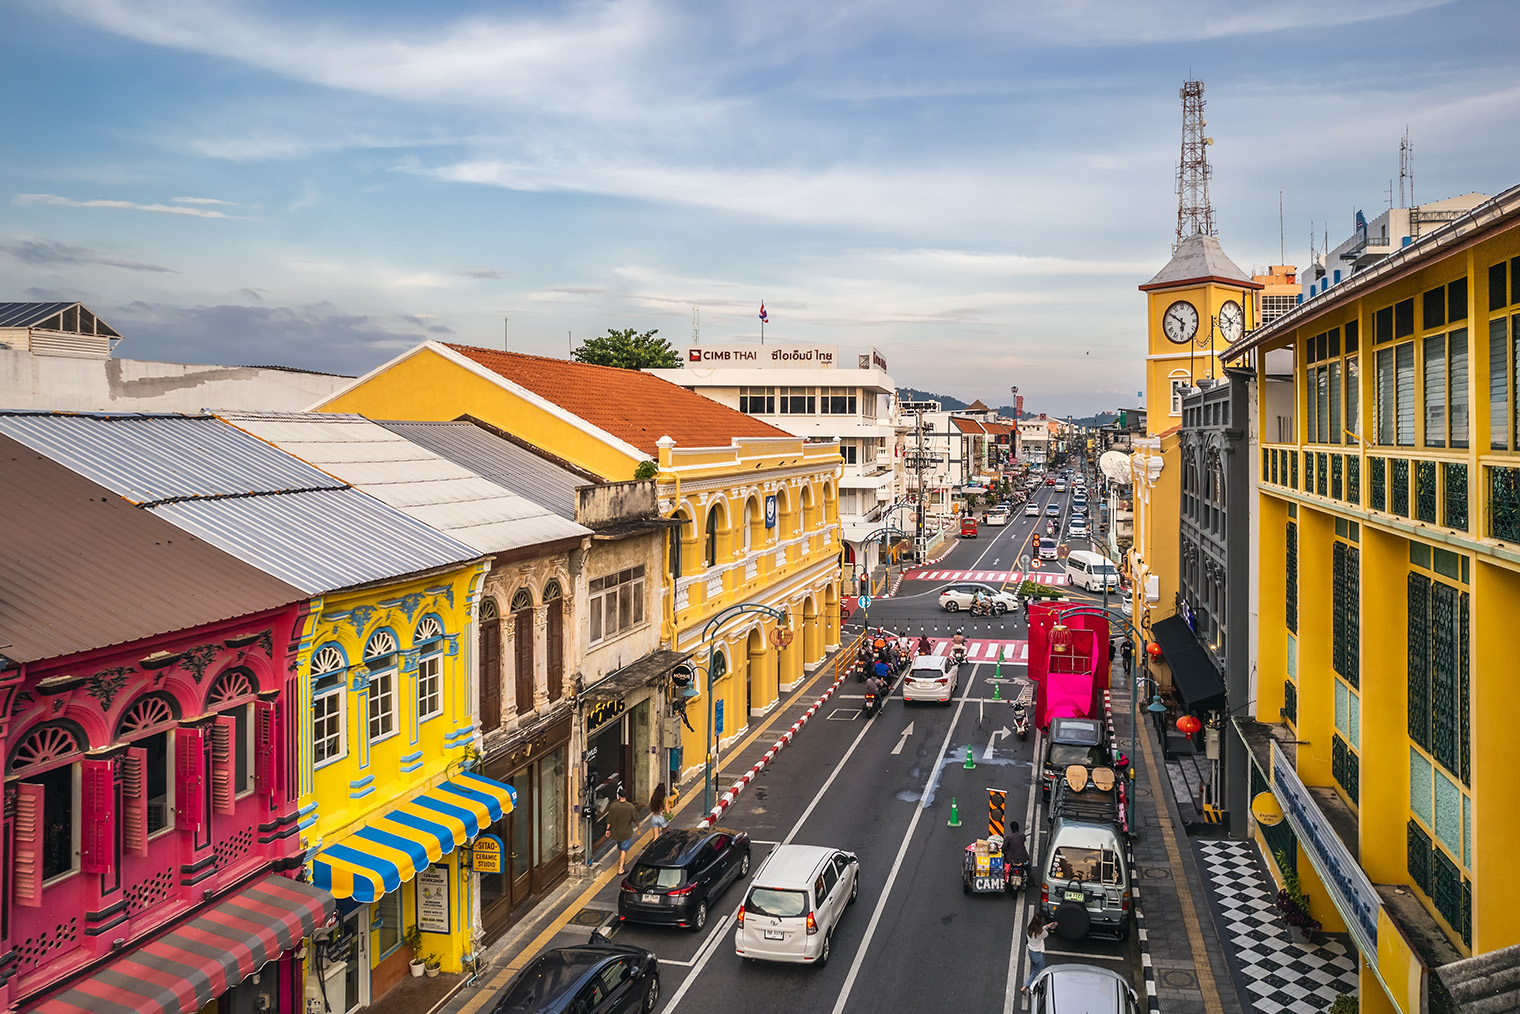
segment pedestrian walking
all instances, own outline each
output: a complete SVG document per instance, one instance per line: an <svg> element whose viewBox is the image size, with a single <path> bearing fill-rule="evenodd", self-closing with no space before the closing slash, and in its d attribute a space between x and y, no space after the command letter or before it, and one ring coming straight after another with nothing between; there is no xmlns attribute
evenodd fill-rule
<svg viewBox="0 0 1520 1014"><path fill-rule="evenodd" d="M1045 941L1055 920L1042 911L1037 911L1033 916L1027 928L1026 943L1031 969L1030 973L1022 989L1022 993L1028 993L1032 984L1045 967Z"/></svg>
<svg viewBox="0 0 1520 1014"><path fill-rule="evenodd" d="M1134 653L1134 647L1132 641L1126 637L1123 643L1121 649L1124 674L1127 676L1131 673Z"/></svg>
<svg viewBox="0 0 1520 1014"><path fill-rule="evenodd" d="M671 802L668 796L665 783L661 782L657 785L652 794L649 803L649 807L652 817L652 824L658 833L662 833L664 828L668 826L672 808Z"/></svg>
<svg viewBox="0 0 1520 1014"><path fill-rule="evenodd" d="M623 874L626 854L632 847L637 819L637 812L634 806L628 801L625 788L620 784L616 793L616 800L607 811L608 827L603 839L611 837L618 843L619 855L618 873Z"/></svg>

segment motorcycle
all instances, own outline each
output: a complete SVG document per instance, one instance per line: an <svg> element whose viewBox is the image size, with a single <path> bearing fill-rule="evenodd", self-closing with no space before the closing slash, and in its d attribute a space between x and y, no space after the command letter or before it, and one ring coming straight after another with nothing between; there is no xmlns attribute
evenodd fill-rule
<svg viewBox="0 0 1520 1014"><path fill-rule="evenodd" d="M865 693L864 700L863 713L868 717L875 713L878 708L878 699L877 694L868 688Z"/></svg>
<svg viewBox="0 0 1520 1014"><path fill-rule="evenodd" d="M1027 710L1023 702L1016 700L1012 705L1014 731L1021 740L1026 739L1029 727L1029 720Z"/></svg>
<svg viewBox="0 0 1520 1014"><path fill-rule="evenodd" d="M967 658L967 651L964 645L958 645L953 648L951 654L952 659L958 666L964 664Z"/></svg>

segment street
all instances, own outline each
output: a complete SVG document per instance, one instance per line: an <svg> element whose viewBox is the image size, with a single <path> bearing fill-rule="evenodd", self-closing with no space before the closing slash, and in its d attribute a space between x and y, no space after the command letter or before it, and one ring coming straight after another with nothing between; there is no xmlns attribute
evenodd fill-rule
<svg viewBox="0 0 1520 1014"><path fill-rule="evenodd" d="M979 659L973 651L950 704L903 704L899 691L877 716L862 718L860 684L847 682L794 744L785 749L724 816L721 824L751 834L755 868L776 843L794 842L842 847L860 856L860 896L839 924L829 964L824 969L745 962L733 950L733 917L748 882L730 887L702 934L625 924L611 931L616 940L646 947L660 956L665 1011L706 1011L730 1006L742 996L745 1011L803 1011L833 1014L856 1011L953 1009L1014 1011L1024 1007L1018 990L1029 971L1021 929L1029 921L1033 896L970 896L961 891L962 850L987 831L986 788L1006 790L1008 821L1043 826L1031 788L1039 743L1034 731L1025 742L1010 734L1009 703L1023 688L1024 663ZM1026 626L1018 613L988 620L945 614L937 606L939 584L907 580L897 596L872 604L870 624L941 639L963 626L970 641L1024 641ZM937 569L978 570L1015 569L1035 526L1046 520L1018 515L1004 528L982 528L982 538L960 542ZM1049 963L1083 961L1110 967L1137 983L1138 945L1133 933L1129 942L1047 940ZM1056 502L1065 510L1069 496L1041 486L1034 496L1039 505ZM1008 681L994 700L994 679L999 672ZM953 802L963 827L949 828ZM1038 836L1029 849L1038 857Z"/></svg>

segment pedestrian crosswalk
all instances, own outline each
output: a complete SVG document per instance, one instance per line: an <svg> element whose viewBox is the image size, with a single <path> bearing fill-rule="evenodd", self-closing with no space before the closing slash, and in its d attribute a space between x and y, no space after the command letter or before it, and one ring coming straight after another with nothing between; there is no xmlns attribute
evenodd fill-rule
<svg viewBox="0 0 1520 1014"><path fill-rule="evenodd" d="M997 662L1001 656L1002 662L1017 663L1026 663L1028 659L1028 640L1017 640L967 639L967 660L974 662ZM943 656L950 652L952 643L950 638L934 640L934 655Z"/></svg>
<svg viewBox="0 0 1520 1014"><path fill-rule="evenodd" d="M1019 582L1028 579L1044 585L1063 585L1067 583L1066 575L1059 571L1038 570L1029 572L998 570L950 570L923 569L907 571L904 580L939 582L971 581L989 583Z"/></svg>

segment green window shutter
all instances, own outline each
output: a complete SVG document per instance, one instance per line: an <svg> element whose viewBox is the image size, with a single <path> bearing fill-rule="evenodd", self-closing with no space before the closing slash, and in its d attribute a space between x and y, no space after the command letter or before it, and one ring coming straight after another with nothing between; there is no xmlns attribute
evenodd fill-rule
<svg viewBox="0 0 1520 1014"><path fill-rule="evenodd" d="M1459 616L1459 594L1454 587L1434 581L1430 588L1430 595L1432 738L1431 750L1436 760L1452 773L1459 774L1461 770L1459 725L1457 716L1460 687Z"/></svg>
<svg viewBox="0 0 1520 1014"><path fill-rule="evenodd" d="M1285 592L1286 625L1290 631L1297 633L1297 530L1296 523L1289 521L1286 528L1286 559Z"/></svg>
<svg viewBox="0 0 1520 1014"><path fill-rule="evenodd" d="M1429 596L1430 580L1420 573L1409 573L1407 590L1408 622L1407 674L1408 678L1408 731L1411 738L1427 751L1431 749L1431 696L1429 652Z"/></svg>

